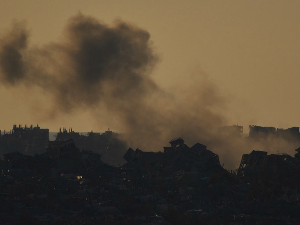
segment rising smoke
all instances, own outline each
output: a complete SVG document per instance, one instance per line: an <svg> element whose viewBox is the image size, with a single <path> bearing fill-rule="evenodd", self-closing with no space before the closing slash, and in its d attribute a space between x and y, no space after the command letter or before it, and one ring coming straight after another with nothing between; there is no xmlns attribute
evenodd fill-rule
<svg viewBox="0 0 300 225"><path fill-rule="evenodd" d="M221 112L224 108L225 99L221 96L216 87L207 77L202 75L194 76L186 76L186 82L169 90L163 90L151 77L151 73L159 59L158 55L153 51L153 46L148 32L131 24L121 21L117 21L111 26L101 23L94 18L80 14L69 19L61 40L41 47L29 47L28 42L29 33L23 23L16 23L7 34L2 35L0 43L0 83L5 86L16 87L21 85L42 89L52 100L49 109L53 111L52 115L63 114L69 114L77 110L82 109L92 112L99 123L99 128L102 128L101 121L115 121L117 131L124 133L125 138L131 147L138 147L147 151L159 151L166 142L177 136L183 136L188 144L202 142L217 153L221 152L225 142L216 135L217 128L223 124L226 120ZM240 160L240 153L236 157L228 157L228 153L223 153L228 164L236 163L236 160ZM232 156L240 149L232 148ZM215 145L218 149L214 150Z"/></svg>
<svg viewBox="0 0 300 225"><path fill-rule="evenodd" d="M148 32L133 25L120 21L111 26L101 23L93 18L79 14L70 19L64 31L62 40L52 43L40 48L28 48L28 32L23 24L16 24L9 33L2 37L0 48L1 68L1 83L5 85L17 86L21 84L29 86L39 86L52 97L53 101L52 109L64 113L69 113L80 108L85 108L89 110L101 110L107 112L107 121L110 117L118 121L120 130L128 135L128 139L135 145L148 150L155 145L161 147L170 138L182 135L189 139L199 138L205 140L211 139L211 130L215 129L222 121L222 117L216 112L215 107L220 100L213 85L207 79L203 79L204 85L194 80L186 87L181 86L169 92L160 88L153 80L150 75L159 58L154 52L150 36Z"/></svg>
<svg viewBox="0 0 300 225"><path fill-rule="evenodd" d="M27 44L28 32L24 28L24 24L20 23L14 23L13 27L9 33L3 36L0 43L0 55L1 83L8 85L16 85L19 80L23 79L26 74L26 64L23 59L24 50L26 52Z"/></svg>

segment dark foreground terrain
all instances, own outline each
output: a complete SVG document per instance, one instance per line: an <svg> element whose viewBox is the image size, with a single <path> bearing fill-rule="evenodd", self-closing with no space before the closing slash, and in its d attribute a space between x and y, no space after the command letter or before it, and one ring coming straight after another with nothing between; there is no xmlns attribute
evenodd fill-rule
<svg viewBox="0 0 300 225"><path fill-rule="evenodd" d="M52 142L46 153L33 156L25 155L17 152L5 154L0 162L1 173L0 180L0 224L154 224L158 223L165 224L300 224L300 181L299 177L300 171L298 148L294 157L287 155L269 155L265 152L259 151L254 151L249 154L243 155L239 169L235 171L227 171L220 164L218 156L199 143L191 147L185 145L183 139L179 138L170 142L171 146L164 148L164 153L160 152L155 153L129 149L123 157L128 162L120 167L113 167L103 163L99 154L89 151L79 150L73 140Z"/></svg>

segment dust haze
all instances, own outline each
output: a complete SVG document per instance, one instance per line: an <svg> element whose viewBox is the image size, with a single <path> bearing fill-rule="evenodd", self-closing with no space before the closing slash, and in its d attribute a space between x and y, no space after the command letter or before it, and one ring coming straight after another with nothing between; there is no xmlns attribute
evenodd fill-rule
<svg viewBox="0 0 300 225"><path fill-rule="evenodd" d="M1 33L0 48L0 81L3 86L17 91L17 87L25 87L29 89L34 89L37 95L45 95L50 101L42 104L41 109L46 109L42 113L53 119L60 115L67 115L82 109L91 112L101 129L103 121L114 124L114 129L118 132L122 133L124 138L131 147L137 147L145 151L161 151L163 146L172 138L182 136L190 146L198 142L202 143L219 155L221 160L230 167L235 167L239 161L242 153L248 151L249 145L245 145L238 141L233 144L222 138L217 133L218 128L228 122L223 113L226 108L227 99L221 94L216 86L207 76L200 72L196 75L182 74L187 80L174 87L167 89L162 89L151 77L156 64L162 59L155 53L149 32L132 24L119 20L110 25L105 24L94 18L81 14L70 18L59 40L39 47L30 47L29 40L30 33L26 27L25 23L14 23L8 31Z"/></svg>

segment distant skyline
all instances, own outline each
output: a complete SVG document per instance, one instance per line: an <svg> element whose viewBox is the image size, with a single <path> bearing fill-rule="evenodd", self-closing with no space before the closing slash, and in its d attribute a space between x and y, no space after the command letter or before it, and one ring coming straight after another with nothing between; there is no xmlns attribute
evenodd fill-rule
<svg viewBox="0 0 300 225"><path fill-rule="evenodd" d="M2 0L0 4L0 36L10 29L13 21L25 21L30 34L29 45L33 47L39 47L56 41L61 38L62 32L69 18L76 15L80 12L87 16L91 16L104 23L110 25L118 19L134 25L149 32L155 53L159 56L159 60L154 69L151 76L162 89L176 90L192 76L204 76L217 87L218 94L224 98L223 114L226 119L223 125L239 124L244 126L244 132L248 134L247 125L273 126L280 128L286 128L294 126L300 126L300 104L298 98L300 94L300 28L300 1L283 1L279 0L253 1L192 0L187 2L174 0L170 1L100 1L88 0L84 1L68 0L61 1L55 0L45 2L37 0L20 1L14 0ZM76 131L104 131L109 128L118 132L118 122L109 117L101 124L95 121L97 116L101 116L101 111L94 112L86 111L84 107L75 111L70 115L61 115L48 119L39 116L39 103L48 100L43 95L39 95L36 89L29 91L24 86L17 88L0 86L0 104L1 130L10 130L13 124L37 124L54 132L58 131L60 127L72 127Z"/></svg>

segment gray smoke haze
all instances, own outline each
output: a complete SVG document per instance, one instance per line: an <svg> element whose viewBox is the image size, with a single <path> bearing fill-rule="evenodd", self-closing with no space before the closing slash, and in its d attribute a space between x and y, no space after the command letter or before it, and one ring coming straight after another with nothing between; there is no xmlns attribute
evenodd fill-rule
<svg viewBox="0 0 300 225"><path fill-rule="evenodd" d="M124 133L124 138L132 148L138 147L146 151L160 151L165 144L172 138L182 136L190 146L200 141L222 157L226 165L236 165L241 158L241 152L240 145L233 146L220 138L217 134L218 127L226 123L226 119L221 112L226 109L226 101L219 92L217 87L204 75L198 74L194 76L185 74L186 81L177 86L164 91L150 76L159 58L153 50L153 46L148 32L131 24L120 21L115 22L111 27L89 16L79 14L69 19L61 40L39 47L29 47L28 42L29 33L23 23L15 24L7 34L2 35L0 43L0 80L2 85L12 87L24 86L36 88L50 97L52 101L45 103L45 107L49 110L52 118L60 114L70 114L75 111L84 109L91 112L99 123L99 128L102 128L101 122L106 121L116 124L117 131Z"/></svg>
<svg viewBox="0 0 300 225"><path fill-rule="evenodd" d="M110 26L101 23L94 18L78 14L70 19L64 31L62 39L58 42L49 44L39 48L29 48L27 43L28 33L25 27L19 24L13 27L9 33L3 36L0 47L1 65L1 84L15 86L22 84L28 86L36 86L41 88L49 94L53 100L52 109L56 112L69 113L83 107L89 110L104 111L108 114L106 120L113 117L119 124L119 129L126 134L133 145L150 150L156 149L148 149L154 146L161 148L163 143L173 137L181 135L187 137L200 137L205 140L211 140L211 131L217 127L223 118L214 109L217 102L221 102L212 83L205 78L199 78L203 81L187 81L188 85L179 87L169 92L160 88L152 79L150 75L159 58L154 52L149 33L133 25L120 21Z"/></svg>

